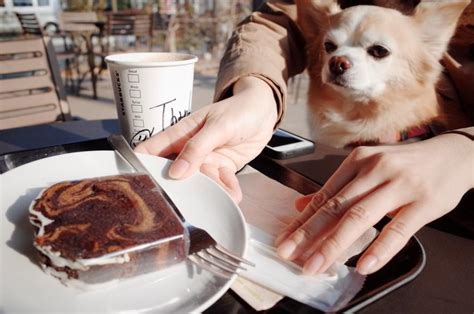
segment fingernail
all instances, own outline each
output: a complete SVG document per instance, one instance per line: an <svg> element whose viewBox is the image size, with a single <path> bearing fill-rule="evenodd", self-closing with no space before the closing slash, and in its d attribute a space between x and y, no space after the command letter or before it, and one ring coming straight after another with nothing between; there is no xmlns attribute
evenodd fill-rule
<svg viewBox="0 0 474 314"><path fill-rule="evenodd" d="M365 275L369 274L372 270L377 265L379 261L377 257L371 254L366 256L358 263L357 268L357 270L360 274Z"/></svg>
<svg viewBox="0 0 474 314"><path fill-rule="evenodd" d="M182 177L186 172L189 168L190 164L185 160L183 159L179 159L175 161L174 161L171 166L169 172L170 177L177 179Z"/></svg>
<svg viewBox="0 0 474 314"><path fill-rule="evenodd" d="M279 246L283 240L284 240L289 236L290 232L286 231L285 231L282 233L276 238L275 243L276 246Z"/></svg>
<svg viewBox="0 0 474 314"><path fill-rule="evenodd" d="M277 254L284 259L289 259L291 255L292 255L296 248L296 243L292 240L287 240L280 244L277 249Z"/></svg>
<svg viewBox="0 0 474 314"><path fill-rule="evenodd" d="M303 274L307 275L311 275L316 274L320 270L324 263L325 259L323 255L319 253L316 253L316 254L312 256L310 260L304 265L303 270Z"/></svg>

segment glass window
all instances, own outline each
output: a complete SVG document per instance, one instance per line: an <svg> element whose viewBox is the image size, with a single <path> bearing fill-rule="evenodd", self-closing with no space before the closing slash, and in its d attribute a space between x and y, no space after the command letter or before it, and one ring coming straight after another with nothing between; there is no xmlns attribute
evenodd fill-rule
<svg viewBox="0 0 474 314"><path fill-rule="evenodd" d="M13 0L13 5L18 7L19 6L32 6L32 0Z"/></svg>
<svg viewBox="0 0 474 314"><path fill-rule="evenodd" d="M49 0L38 0L38 6L49 6L50 2Z"/></svg>

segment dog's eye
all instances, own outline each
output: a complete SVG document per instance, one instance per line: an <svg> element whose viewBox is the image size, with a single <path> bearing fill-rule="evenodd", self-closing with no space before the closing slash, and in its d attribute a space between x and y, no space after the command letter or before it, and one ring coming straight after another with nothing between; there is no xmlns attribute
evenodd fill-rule
<svg viewBox="0 0 474 314"><path fill-rule="evenodd" d="M369 54L375 58L380 59L387 57L389 54L390 56L390 51L386 48L380 45L374 45L370 47L367 50Z"/></svg>
<svg viewBox="0 0 474 314"><path fill-rule="evenodd" d="M333 52L338 48L337 45L330 41L326 41L324 44L325 51L328 53L332 53Z"/></svg>

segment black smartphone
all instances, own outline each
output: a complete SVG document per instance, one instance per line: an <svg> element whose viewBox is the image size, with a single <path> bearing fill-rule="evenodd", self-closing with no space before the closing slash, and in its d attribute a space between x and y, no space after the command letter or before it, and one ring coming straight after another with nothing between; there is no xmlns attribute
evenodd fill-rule
<svg viewBox="0 0 474 314"><path fill-rule="evenodd" d="M272 158L279 159L284 159L291 158L314 152L314 143L306 139L289 132L281 129L277 129L274 133L271 139L262 152L266 155Z"/></svg>

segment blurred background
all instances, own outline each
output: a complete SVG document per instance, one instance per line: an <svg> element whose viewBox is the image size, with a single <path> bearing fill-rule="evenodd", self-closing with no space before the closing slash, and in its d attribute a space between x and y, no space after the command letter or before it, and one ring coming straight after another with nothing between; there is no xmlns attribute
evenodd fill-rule
<svg viewBox="0 0 474 314"><path fill-rule="evenodd" d="M226 43L236 25L265 1L259 0L92 0L85 1L71 0L0 0L0 44L26 38L46 37L54 53L71 117L75 119L100 119L117 118L111 83L104 59L106 55L117 53L143 51L160 51L183 52L197 55L199 60L196 65L193 98L193 111L212 102L215 83L220 59L225 49ZM297 133L301 118L305 110L305 92L301 93L307 81L305 76L290 81L290 104L295 107L296 115L290 115L284 120L296 127L293 131ZM19 76L18 72L8 74L0 73L0 79ZM4 96L0 92L0 103ZM33 76L38 74L30 71Z"/></svg>

